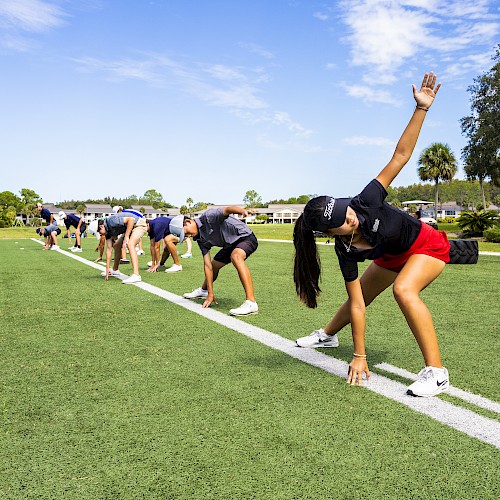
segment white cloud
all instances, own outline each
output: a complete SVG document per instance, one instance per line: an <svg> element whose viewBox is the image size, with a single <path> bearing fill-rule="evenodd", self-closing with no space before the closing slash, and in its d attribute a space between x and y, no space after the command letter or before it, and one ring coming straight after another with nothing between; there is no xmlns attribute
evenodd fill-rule
<svg viewBox="0 0 500 500"><path fill-rule="evenodd" d="M467 51L467 57L482 53L494 43L500 32L499 12L492 12L495 2L486 0L346 0L340 2L342 17L349 30L344 40L351 48L351 63L364 68L363 80L367 83L392 84L398 76L398 70L407 62L421 60L425 57L438 63L450 54L454 54L457 62L466 55L459 52Z"/></svg>
<svg viewBox="0 0 500 500"><path fill-rule="evenodd" d="M325 21L329 19L330 19L330 17L329 15L322 12L315 12L313 15L313 16L321 21Z"/></svg>
<svg viewBox="0 0 500 500"><path fill-rule="evenodd" d="M253 53L267 59L273 59L275 55L271 52L254 43L242 43L238 44L243 48L247 50L251 53Z"/></svg>
<svg viewBox="0 0 500 500"><path fill-rule="evenodd" d="M52 28L57 27L63 24L63 18L68 15L56 5L52 3L41 0L2 0L0 3L0 23L7 30L18 29L28 32L44 32Z"/></svg>
<svg viewBox="0 0 500 500"><path fill-rule="evenodd" d="M196 64L178 61L159 55L149 54L140 59L125 59L108 62L92 58L73 59L78 65L78 71L90 73L99 73L112 80L122 80L135 79L159 87L173 87L191 95L210 106L225 108L239 118L254 125L267 124L287 131L292 137L306 139L314 133L295 120L285 111L270 111L270 105L258 95L262 92L259 85L269 80L262 68L233 67L220 64Z"/></svg>
<svg viewBox="0 0 500 500"><path fill-rule="evenodd" d="M357 85L351 85L343 84L343 88L349 96L359 98L368 103L376 103L397 104L395 105L401 104L394 97L391 92L382 90L379 88L375 89L367 86Z"/></svg>

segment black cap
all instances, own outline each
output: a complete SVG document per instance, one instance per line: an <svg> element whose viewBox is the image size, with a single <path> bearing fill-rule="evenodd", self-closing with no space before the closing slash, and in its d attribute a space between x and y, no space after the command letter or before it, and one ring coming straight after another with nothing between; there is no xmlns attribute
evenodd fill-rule
<svg viewBox="0 0 500 500"><path fill-rule="evenodd" d="M306 205L303 216L305 224L309 229L319 231L326 231L327 229L341 227L345 222L347 208L351 202L351 198L335 198L328 196L323 196L312 200ZM311 209L307 209L309 205ZM315 209L311 208L315 205Z"/></svg>

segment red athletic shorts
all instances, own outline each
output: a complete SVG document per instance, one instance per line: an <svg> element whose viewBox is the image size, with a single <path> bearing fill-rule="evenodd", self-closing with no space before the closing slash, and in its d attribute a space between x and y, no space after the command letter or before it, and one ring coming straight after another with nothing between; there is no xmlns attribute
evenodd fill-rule
<svg viewBox="0 0 500 500"><path fill-rule="evenodd" d="M374 260L377 265L383 268L391 270L399 273L411 255L418 254L424 254L438 259L446 263L450 261L449 253L450 249L450 245L445 231L439 231L421 221L422 225L421 230L417 238L410 248L406 252L397 255L385 254L379 258Z"/></svg>

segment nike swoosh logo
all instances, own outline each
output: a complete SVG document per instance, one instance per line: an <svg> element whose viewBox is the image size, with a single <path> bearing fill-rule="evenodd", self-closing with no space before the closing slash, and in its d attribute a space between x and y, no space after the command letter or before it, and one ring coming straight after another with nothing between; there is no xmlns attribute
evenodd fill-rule
<svg viewBox="0 0 500 500"><path fill-rule="evenodd" d="M445 380L441 381L442 382L437 381L437 385L438 387L443 385L443 384L447 382L446 378Z"/></svg>

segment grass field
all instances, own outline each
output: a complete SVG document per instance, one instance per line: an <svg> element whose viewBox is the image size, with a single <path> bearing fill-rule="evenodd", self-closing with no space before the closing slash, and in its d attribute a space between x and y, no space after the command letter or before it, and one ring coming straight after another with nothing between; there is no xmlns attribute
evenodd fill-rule
<svg viewBox="0 0 500 500"><path fill-rule="evenodd" d="M1 298L0 403L1 413L0 498L64 498L335 499L431 499L499 498L499 449L363 388L349 386L342 379L271 348L134 286L125 286L115 278L106 283L97 270L57 252L45 252L33 240L0 240ZM475 266L447 266L442 276L421 294L434 315L443 356L454 386L499 402L499 325L498 318L500 257L482 256ZM292 244L261 242L258 250L249 260L261 312L242 321L292 340L324 325L346 296L332 247L320 247L324 267L323 292L318 310L308 310L295 299L291 274ZM367 346L370 366L383 362L415 372L423 367L419 350L388 290L368 309ZM196 248L194 258L182 261L183 273L142 273L144 281L179 295L200 285L203 274L201 257ZM242 291L234 268L222 269L215 290L218 304L213 308L223 313L243 302ZM349 362L353 347L348 330L341 332L339 349L324 350L325 354ZM447 394L438 398L468 408L496 422L498 414L469 405ZM84 259L94 259L95 239L84 240ZM130 275L130 264L119 269ZM140 257L142 270L149 256Z"/></svg>

